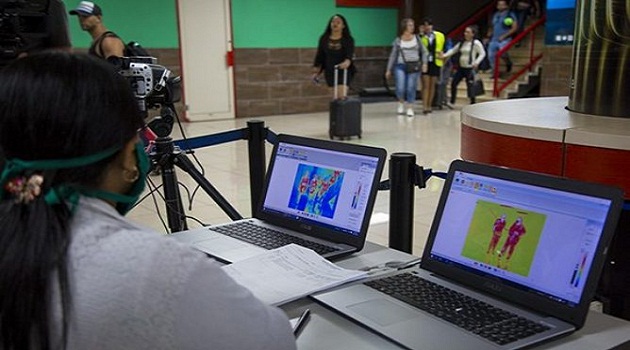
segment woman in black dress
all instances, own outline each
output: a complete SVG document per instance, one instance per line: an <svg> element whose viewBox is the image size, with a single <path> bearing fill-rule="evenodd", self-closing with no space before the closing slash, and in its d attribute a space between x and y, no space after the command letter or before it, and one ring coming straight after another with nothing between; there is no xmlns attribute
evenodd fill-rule
<svg viewBox="0 0 630 350"><path fill-rule="evenodd" d="M313 67L313 80L318 81L320 74L323 72L327 84L331 90L334 85L334 74L335 66L338 66L341 70L347 70L348 76L346 85L343 81L343 71L340 71L338 75L338 83L339 85L338 98L346 98L348 87L356 71L352 61L354 57L354 40L351 35L349 27L345 18L339 14L335 14L330 19L324 32L320 37Z"/></svg>

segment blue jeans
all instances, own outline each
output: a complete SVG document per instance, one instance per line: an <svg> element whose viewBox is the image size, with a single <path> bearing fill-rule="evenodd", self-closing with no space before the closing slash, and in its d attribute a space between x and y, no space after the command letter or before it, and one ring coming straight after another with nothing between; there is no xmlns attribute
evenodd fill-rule
<svg viewBox="0 0 630 350"><path fill-rule="evenodd" d="M489 42L488 49L488 56L491 68L493 71L497 68L493 66L495 65L495 59L497 52L510 42L509 38L502 41L497 41L499 40L494 39ZM507 52L505 55L507 56Z"/></svg>
<svg viewBox="0 0 630 350"><path fill-rule="evenodd" d="M396 64L394 68L395 83L396 91L396 95L399 101L404 101L409 104L413 104L416 100L417 86L420 73L406 73L405 66L404 64Z"/></svg>

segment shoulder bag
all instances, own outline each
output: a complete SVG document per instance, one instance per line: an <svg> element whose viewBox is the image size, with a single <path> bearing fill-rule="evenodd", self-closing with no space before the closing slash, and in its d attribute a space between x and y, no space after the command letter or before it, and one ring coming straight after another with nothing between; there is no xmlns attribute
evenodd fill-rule
<svg viewBox="0 0 630 350"><path fill-rule="evenodd" d="M419 73L420 71L420 66L419 61L412 61L408 62L405 58L404 52L401 45L399 43L399 48L400 54L405 65L405 72L408 74L415 73ZM418 44L420 45L421 44L418 40Z"/></svg>

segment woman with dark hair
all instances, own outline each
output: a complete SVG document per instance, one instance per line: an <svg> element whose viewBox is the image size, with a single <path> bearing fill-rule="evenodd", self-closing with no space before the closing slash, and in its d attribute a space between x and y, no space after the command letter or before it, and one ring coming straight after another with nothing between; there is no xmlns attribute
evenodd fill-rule
<svg viewBox="0 0 630 350"><path fill-rule="evenodd" d="M395 77L396 89L396 95L399 102L397 110L398 115L406 112L407 117L413 117L414 113L413 106L416 100L417 86L421 71L426 73L428 52L415 33L415 21L410 18L406 18L401 21L400 32L400 36L394 40L388 62L385 74L386 79L390 78L393 72Z"/></svg>
<svg viewBox="0 0 630 350"><path fill-rule="evenodd" d="M452 48L445 53L439 55L440 59L446 59L458 53L460 54L457 63L458 67L452 79L451 86L450 104L455 104L457 96L457 86L464 78L468 82L473 81L475 77L475 73L478 69L480 64L486 56L485 50L480 40L476 39L477 30L477 26L467 26L464 31L464 41L458 43ZM476 101L474 94L470 94L470 101L473 105Z"/></svg>
<svg viewBox="0 0 630 350"><path fill-rule="evenodd" d="M323 71L328 88L334 87L334 71L336 66L342 70L348 70L347 86L343 82L343 73L339 72L338 76L339 92L339 98L345 98L347 95L347 89L356 71L355 67L353 64L355 43L346 20L341 14L335 14L330 19L323 34L319 37L318 47L314 62L312 79L318 82L319 76Z"/></svg>
<svg viewBox="0 0 630 350"><path fill-rule="evenodd" d="M0 72L0 244L0 349L115 349L166 348L173 349L206 348L261 349L296 348L287 317L278 309L264 305L248 291L234 282L217 265L199 252L127 221L123 216L143 191L148 161L137 134L144 124L129 83L107 63L88 56L57 52L34 55L15 61Z"/></svg>

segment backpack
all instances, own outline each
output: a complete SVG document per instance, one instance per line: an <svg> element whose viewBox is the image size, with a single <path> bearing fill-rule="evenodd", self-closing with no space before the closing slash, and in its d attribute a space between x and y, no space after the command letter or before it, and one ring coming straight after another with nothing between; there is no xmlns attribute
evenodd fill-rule
<svg viewBox="0 0 630 350"><path fill-rule="evenodd" d="M482 44L483 48L485 52L485 55L482 61L479 63L478 68L479 71L486 71L491 69L488 53L487 46Z"/></svg>
<svg viewBox="0 0 630 350"><path fill-rule="evenodd" d="M124 51L124 55L127 57L149 57L151 56L147 50L141 46L138 42L134 41L129 41L125 46Z"/></svg>
<svg viewBox="0 0 630 350"><path fill-rule="evenodd" d="M126 57L151 57L150 53L137 42L135 41L130 41L124 45L123 54ZM106 37L115 37L123 41L119 36L112 32L108 31L103 34L93 45L98 46L101 53L103 52L101 47L103 39Z"/></svg>

